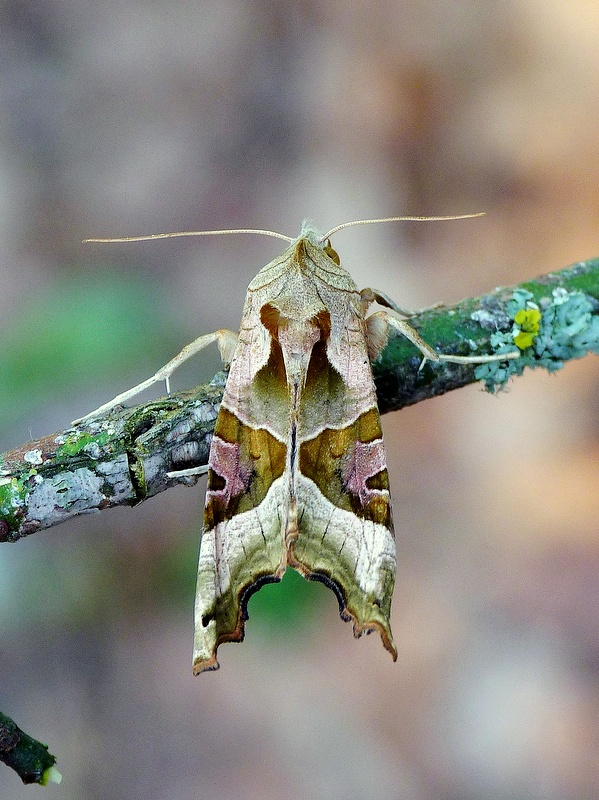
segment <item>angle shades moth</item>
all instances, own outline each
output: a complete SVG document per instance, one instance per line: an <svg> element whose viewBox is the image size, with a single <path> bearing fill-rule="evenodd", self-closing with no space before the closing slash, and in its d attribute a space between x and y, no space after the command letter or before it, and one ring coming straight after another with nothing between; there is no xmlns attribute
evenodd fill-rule
<svg viewBox="0 0 599 800"><path fill-rule="evenodd" d="M180 364L214 341L230 369L210 449L206 500L197 578L193 664L194 674L218 668L217 649L222 642L243 640L249 597L265 583L280 580L287 567L292 567L308 579L323 582L336 593L342 619L353 622L354 636L376 631L394 660L398 657L390 626L391 600L395 581L396 555L386 460L371 364L384 348L391 328L397 329L420 349L425 359L472 363L517 357L520 352L476 357L440 355L424 342L407 321L388 312L410 315L381 292L370 289L359 290L330 244L330 235L350 225L421 217L407 217L347 222L322 235L306 222L295 240L274 232L253 230L192 232L85 241L120 241L239 232L264 233L288 241L288 249L260 270L248 287L239 334L223 330L199 337L148 380L121 394L82 420L126 401L153 384L164 380L168 391L170 375ZM367 313L374 301L388 310Z"/></svg>

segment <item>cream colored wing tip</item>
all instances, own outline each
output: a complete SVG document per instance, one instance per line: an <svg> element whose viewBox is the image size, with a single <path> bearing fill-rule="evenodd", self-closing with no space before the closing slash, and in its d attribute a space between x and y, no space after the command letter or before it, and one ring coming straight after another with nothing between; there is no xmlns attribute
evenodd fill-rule
<svg viewBox="0 0 599 800"><path fill-rule="evenodd" d="M193 661L192 670L194 677L204 672L217 671L220 667L215 654L214 656L208 660L197 658Z"/></svg>

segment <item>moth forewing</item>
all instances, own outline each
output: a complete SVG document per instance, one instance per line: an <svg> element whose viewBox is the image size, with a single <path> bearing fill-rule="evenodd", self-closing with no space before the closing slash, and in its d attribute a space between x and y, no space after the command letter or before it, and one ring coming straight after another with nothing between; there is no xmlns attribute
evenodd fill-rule
<svg viewBox="0 0 599 800"><path fill-rule="evenodd" d="M216 426L210 455L207 500L198 571L194 672L217 668L216 649L222 641L242 640L249 596L265 582L279 580L288 565L335 590L343 619L352 619L356 637L365 631L378 630L387 649L397 657L388 621L395 574L395 556L386 465L375 391L369 364L363 301L352 279L331 255L335 253L309 229L281 256L262 269L249 286L236 349Z"/></svg>
<svg viewBox="0 0 599 800"><path fill-rule="evenodd" d="M283 254L261 269L249 285L238 335L224 330L199 337L152 377L86 416L110 409L158 381L167 381L181 363L215 340L225 362L232 362L210 449L207 492L197 579L193 673L218 668L217 649L222 642L243 640L249 596L266 582L279 581L288 565L309 579L322 581L336 592L342 618L353 621L355 635L378 630L386 649L396 658L389 620L396 564L386 459L370 362L380 354L393 327L419 348L425 359L472 363L518 357L520 352L471 357L439 354L405 321L382 311L366 316L372 301L409 316L382 292L358 289L329 242L329 235L351 225L425 217L392 218L346 222L322 236L306 223L297 239L264 230L203 231L133 237L116 241L223 233L265 233L291 242Z"/></svg>

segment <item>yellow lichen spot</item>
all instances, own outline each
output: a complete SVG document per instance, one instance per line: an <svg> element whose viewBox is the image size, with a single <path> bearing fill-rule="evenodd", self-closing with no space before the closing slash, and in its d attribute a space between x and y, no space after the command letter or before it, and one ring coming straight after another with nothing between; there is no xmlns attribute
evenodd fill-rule
<svg viewBox="0 0 599 800"><path fill-rule="evenodd" d="M520 309L513 318L517 328L514 332L514 342L519 349L523 350L531 346L535 337L538 335L540 329L541 313L537 308Z"/></svg>
<svg viewBox="0 0 599 800"><path fill-rule="evenodd" d="M514 336L514 342L519 349L523 350L531 346L536 335L536 333L524 332L520 331L517 335Z"/></svg>

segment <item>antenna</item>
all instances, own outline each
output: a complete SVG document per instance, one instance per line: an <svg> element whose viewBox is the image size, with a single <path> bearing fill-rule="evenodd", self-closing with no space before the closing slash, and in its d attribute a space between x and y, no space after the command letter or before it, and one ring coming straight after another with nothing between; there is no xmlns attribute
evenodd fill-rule
<svg viewBox="0 0 599 800"><path fill-rule="evenodd" d="M269 236L281 239L289 243L294 242L293 238L273 231L258 229L226 229L224 230L192 231L163 233L135 236L107 238L87 238L82 241L85 243L106 243L133 242L180 237L201 236L235 234L257 234Z"/></svg>
<svg viewBox="0 0 599 800"><path fill-rule="evenodd" d="M384 218L355 220L341 224L333 228L321 237L320 241L323 242L330 238L335 233L345 228L358 225L381 223L400 221L443 221L464 219L468 219L483 216L485 212L474 213L461 215L437 216L403 216Z"/></svg>
<svg viewBox="0 0 599 800"><path fill-rule="evenodd" d="M107 238L93 237L84 239L83 243L122 243L154 240L181 237L239 234L253 234L269 236L283 240L292 244L296 239L274 231L260 229L244 228L242 229L226 229L214 230L173 232L122 237L111 237ZM401 221L443 221L476 218L484 215L485 211L471 214L442 216L402 216L372 219L364 219L347 222L336 226L320 237L319 241L323 243L336 233L345 228L358 225L373 224Z"/></svg>

